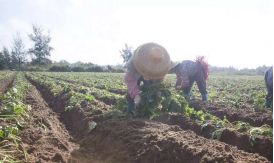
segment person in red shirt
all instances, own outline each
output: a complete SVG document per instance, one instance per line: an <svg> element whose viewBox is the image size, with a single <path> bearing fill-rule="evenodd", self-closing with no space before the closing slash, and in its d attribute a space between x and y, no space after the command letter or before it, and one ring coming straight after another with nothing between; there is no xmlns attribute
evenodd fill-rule
<svg viewBox="0 0 274 163"><path fill-rule="evenodd" d="M134 109L140 104L141 100L139 87L142 82L146 85L155 84L159 84L163 80L165 76L174 65L172 61L171 63L170 57L166 49L162 46L158 44L154 43L147 43L138 47L134 52L133 56L129 60L126 65L127 70L124 79L126 85L128 90L127 95L128 113L133 114Z"/></svg>

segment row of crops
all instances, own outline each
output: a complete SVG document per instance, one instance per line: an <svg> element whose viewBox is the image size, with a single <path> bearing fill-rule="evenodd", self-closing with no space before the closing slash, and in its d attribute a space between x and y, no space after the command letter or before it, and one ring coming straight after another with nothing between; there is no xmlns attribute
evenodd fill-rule
<svg viewBox="0 0 274 163"><path fill-rule="evenodd" d="M24 158L25 158L25 152L21 145L21 140L19 136L19 132L24 128L24 125L28 117L27 113L31 108L23 102L26 94L29 88L29 84L22 73L17 73L12 85L9 88L4 94L0 95L0 162L15 162ZM13 73L9 72L4 73L8 75L2 77L3 80L10 78Z"/></svg>
<svg viewBox="0 0 274 163"><path fill-rule="evenodd" d="M26 153L24 149L20 144L20 137L17 135L24 129L24 125L31 107L25 104L24 100L31 84L36 86L50 106L56 112L64 114L70 118L64 119L64 123L72 129L77 136L82 136L89 133L101 123L107 120L125 120L133 118L126 113L127 106L125 96L126 88L123 82L123 74L93 73L64 73L34 72L19 73L9 72L0 72L3 74L2 80L9 79L13 79L12 85L8 86L7 92L2 92L0 106L0 162L11 162L25 158ZM177 125L184 130L191 130L198 135L208 139L214 139L236 147L250 153L256 153L269 159L272 160L273 141L272 140L273 133L272 124L265 123L263 119L261 125L255 125L244 119L230 119L228 112L221 115L203 106L195 107L191 107L181 95L181 92L176 91L173 87L175 76L169 75L166 80L157 91L160 91L159 96L154 96L152 89L142 87L142 97L147 99L139 111L139 116L170 125ZM225 105L234 109L247 110L257 116L257 111L265 110L262 105L255 102L264 98L253 95L255 90L264 95L263 80L257 77L239 77L233 76L230 80L221 76L212 76L209 80L209 91L210 103L215 103L219 106ZM235 86L245 95L236 97L232 96ZM240 98L243 105L234 105L231 101L235 100L235 98ZM199 98L196 86L193 91L193 96ZM250 102L251 98L254 102ZM260 109L253 109L256 107Z"/></svg>
<svg viewBox="0 0 274 163"><path fill-rule="evenodd" d="M8 87L9 87L13 80L14 74L15 76L15 72L5 71L0 71L0 95L4 92L5 92Z"/></svg>
<svg viewBox="0 0 274 163"><path fill-rule="evenodd" d="M122 74L102 74L82 73L78 74L72 73L27 73L28 78L35 84L41 87L48 89L49 93L53 95L54 99L62 99L66 98L64 109L67 111L78 109L83 109L85 116L89 117L96 122L105 118L117 118L126 117L125 109L126 105L125 97L121 93L126 90L122 80ZM225 116L221 118L209 113L204 110L191 108L187 104L180 94L180 92L176 92L172 87L173 76L170 76L166 82L165 88L168 88L171 92L168 97L169 103L167 104L162 104L160 111L166 114L161 116L157 110L149 115L154 120L174 125L178 125L183 129L188 129L192 130L197 134L206 138L217 139L221 141L235 146L248 152L258 153L269 158L272 158L272 127L268 125L264 125L255 127L246 122L240 121L229 121ZM90 129L94 128L96 123L89 123ZM162 120L164 116L167 120ZM177 112L172 114L168 112ZM148 94L146 98L150 98ZM266 150L260 150L264 148Z"/></svg>
<svg viewBox="0 0 274 163"><path fill-rule="evenodd" d="M4 79L6 79L12 76L14 74L8 71L0 71L0 81Z"/></svg>
<svg viewBox="0 0 274 163"><path fill-rule="evenodd" d="M233 107L247 109L245 108L260 109L264 108L265 97L266 93L265 85L262 76L247 76L231 75L227 76L223 75L211 75L208 82L209 101L228 107L230 106ZM111 76L106 73L52 73L44 72L40 74L42 74L59 79L65 79L68 81L73 81L78 83L82 83L82 85L91 86L101 89L105 89L111 92L120 93L118 92L126 93L126 88L123 82L123 74L111 74ZM168 75L166 81L173 83L175 83L175 75ZM196 85L194 87L192 94L197 97L200 96Z"/></svg>
<svg viewBox="0 0 274 163"><path fill-rule="evenodd" d="M227 76L221 75L217 75L212 77L211 77L209 81L209 94L210 100L215 103L228 107L234 107L242 109L250 109L259 110L265 108L264 103L265 105L265 101L266 89L263 76L239 76L235 75Z"/></svg>

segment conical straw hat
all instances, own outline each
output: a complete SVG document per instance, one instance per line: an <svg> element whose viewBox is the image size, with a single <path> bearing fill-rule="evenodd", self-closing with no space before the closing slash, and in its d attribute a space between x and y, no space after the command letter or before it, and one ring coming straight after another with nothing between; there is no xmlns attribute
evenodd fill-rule
<svg viewBox="0 0 274 163"><path fill-rule="evenodd" d="M138 47L135 51L133 57L133 63L137 71L147 80L160 79L164 78L164 77L172 67L173 65L170 59L170 57L166 49L160 45L155 43L147 43Z"/></svg>

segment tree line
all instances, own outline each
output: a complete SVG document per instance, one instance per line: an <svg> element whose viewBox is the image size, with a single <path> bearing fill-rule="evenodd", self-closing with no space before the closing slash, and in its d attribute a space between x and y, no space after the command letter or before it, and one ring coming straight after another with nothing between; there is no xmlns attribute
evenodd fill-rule
<svg viewBox="0 0 274 163"><path fill-rule="evenodd" d="M13 39L12 45L10 51L5 45L0 51L0 70L13 70L22 71L20 70L29 71L45 71L78 72L124 72L124 68L123 65L114 65L116 66L111 65L101 66L96 64L79 62L74 63L70 63L64 60L58 62L54 62L49 59L49 57L53 48L50 44L51 38L48 31L47 34L40 26L34 25L32 27L32 33L28 34L29 39L31 40L33 44L31 48L27 49L26 50L25 45L20 35L20 33L16 33ZM129 57L127 54L123 56L124 51L121 49L121 57ZM32 59L29 61L30 57Z"/></svg>
<svg viewBox="0 0 274 163"><path fill-rule="evenodd" d="M109 65L103 66L91 63L87 63L81 62L79 61L74 63L70 63L64 60L57 62L53 62L48 69L48 71L57 72L108 72L123 73L124 71L124 67L122 64L118 65Z"/></svg>
<svg viewBox="0 0 274 163"><path fill-rule="evenodd" d="M227 74L244 75L264 75L266 71L269 67L270 66L266 66L264 65L253 69L245 68L241 69L237 69L233 67L223 67L209 66L209 69L210 73L216 73Z"/></svg>
<svg viewBox="0 0 274 163"><path fill-rule="evenodd" d="M19 70L20 71L23 67L21 66L32 65L43 65L51 63L51 61L47 58L51 55L50 54L53 49L49 44L51 40L49 33L45 33L43 29L39 26L35 25L32 26L33 32L33 33L28 34L29 39L33 42L33 46L31 48L27 49L26 50L25 45L21 38L20 33L16 33L16 34L13 39L12 46L10 50L6 47L4 46L0 52L0 70L3 69ZM27 58L31 58L31 62L27 62Z"/></svg>
<svg viewBox="0 0 274 163"><path fill-rule="evenodd" d="M242 69L237 69L231 66L232 67L220 67L209 65L209 72L212 73L230 74L241 75L264 75L264 74L269 67L270 66L265 66L265 65L257 67L258 68L250 69L246 68ZM125 44L125 47L121 50L120 51L122 59L123 57L123 62L124 64L130 59L133 54L133 49L132 47ZM174 72L169 72L172 73Z"/></svg>
<svg viewBox="0 0 274 163"><path fill-rule="evenodd" d="M14 36L12 46L10 50L4 46L0 52L0 70L8 69L12 70L41 71L67 72L125 72L126 66L127 61L132 57L133 53L133 48L127 44L119 51L121 56L123 60L123 64L112 66L114 65L109 65L103 66L91 63L75 62L77 63L70 63L64 60L57 62L52 62L48 57L50 56L53 49L50 45L51 38L48 31L47 34L40 26L34 25L32 27L32 33L28 34L29 39L33 42L33 47L26 49L19 32ZM228 74L251 75L263 75L268 67L266 66L261 66L254 69L237 69L233 67L223 67L209 66L210 73L223 73ZM26 59L31 58L30 62Z"/></svg>

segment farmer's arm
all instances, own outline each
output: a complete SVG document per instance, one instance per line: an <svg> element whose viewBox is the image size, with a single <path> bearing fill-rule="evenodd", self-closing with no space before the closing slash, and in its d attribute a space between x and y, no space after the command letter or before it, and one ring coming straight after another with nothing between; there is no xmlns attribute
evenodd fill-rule
<svg viewBox="0 0 274 163"><path fill-rule="evenodd" d="M127 85L128 92L127 92L130 98L133 99L138 95L140 90L139 91L139 87L140 81L139 80L141 77L142 76L138 73L134 67L132 60L130 60L127 64L127 69L124 80L126 85Z"/></svg>

